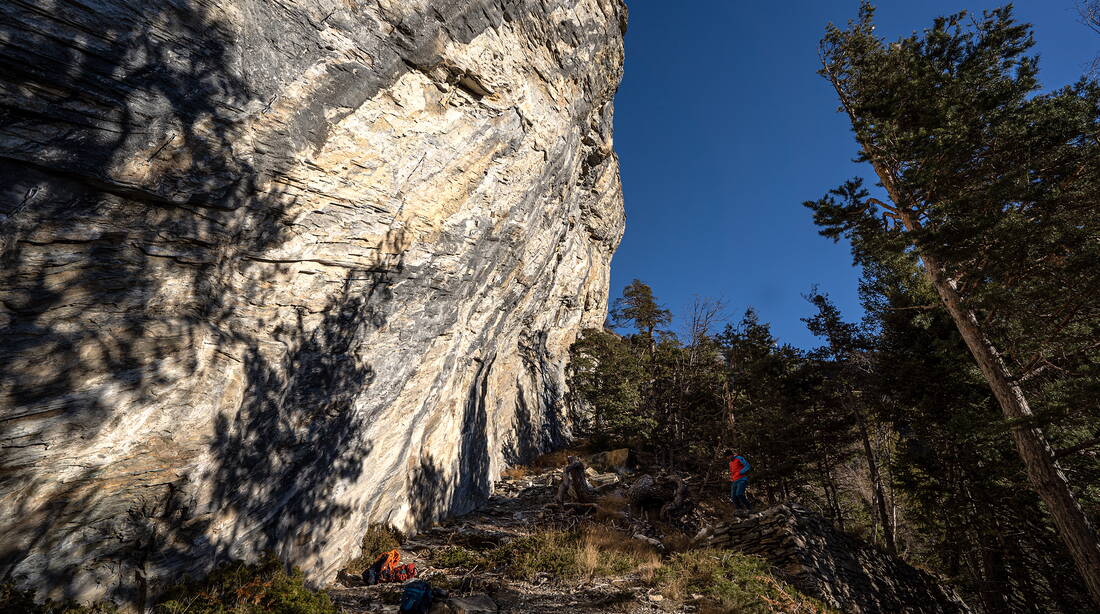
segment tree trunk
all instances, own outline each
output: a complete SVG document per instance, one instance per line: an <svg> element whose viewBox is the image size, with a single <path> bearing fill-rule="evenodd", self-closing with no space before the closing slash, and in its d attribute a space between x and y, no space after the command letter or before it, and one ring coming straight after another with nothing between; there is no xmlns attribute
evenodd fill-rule
<svg viewBox="0 0 1100 614"><path fill-rule="evenodd" d="M873 451L865 419L862 412L857 404L853 403L854 412L856 416L862 439L873 489L875 503L883 529L883 537L887 551L892 554L896 554L896 545L893 530L887 510L883 485Z"/></svg>
<svg viewBox="0 0 1100 614"><path fill-rule="evenodd" d="M1095 530L1077 501L1041 430L1029 423L1034 416L1022 391L990 339L985 334L975 314L963 305L955 280L948 277L940 263L917 246L917 252L924 264L924 272L936 290L992 391L1006 419L1012 422L1012 435L1018 452L1025 465L1032 487L1040 496L1050 511L1061 538L1070 552L1094 603L1100 606L1100 547ZM921 226L903 200L898 198L892 179L893 175L885 172L876 161L874 167L897 208L899 216L907 231L917 230Z"/></svg>
<svg viewBox="0 0 1100 614"><path fill-rule="evenodd" d="M832 474L831 468L826 464L821 464L821 470L824 477L824 489L827 502L836 521L838 527L841 531L845 530L843 518L836 487Z"/></svg>
<svg viewBox="0 0 1100 614"><path fill-rule="evenodd" d="M1006 612L1010 611L1006 597L1012 593L1006 566L1003 548L1000 542L1000 528L993 519L991 532L979 529L979 546L982 555L983 571L979 592L988 612ZM1029 583L1025 578L1024 583Z"/></svg>
<svg viewBox="0 0 1100 614"><path fill-rule="evenodd" d="M1006 419L1013 421L1012 434L1019 454L1024 462L1031 484L1050 510L1061 537L1070 552L1094 602L1100 606L1100 544L1094 529L1074 496L1064 475L1054 457L1053 452L1039 428L1026 423L1034 417L1021 388L1015 383L1003 360L981 329L974 313L962 306L953 280L949 280L934 259L923 256L925 269L955 322L959 331L991 388Z"/></svg>

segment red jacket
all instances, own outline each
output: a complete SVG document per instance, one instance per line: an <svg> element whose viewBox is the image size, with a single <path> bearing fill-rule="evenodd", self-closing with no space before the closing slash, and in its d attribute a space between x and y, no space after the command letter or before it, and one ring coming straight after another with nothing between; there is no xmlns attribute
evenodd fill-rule
<svg viewBox="0 0 1100 614"><path fill-rule="evenodd" d="M747 477L750 467L749 463L742 456L733 456L729 463L730 475L730 480L735 481Z"/></svg>

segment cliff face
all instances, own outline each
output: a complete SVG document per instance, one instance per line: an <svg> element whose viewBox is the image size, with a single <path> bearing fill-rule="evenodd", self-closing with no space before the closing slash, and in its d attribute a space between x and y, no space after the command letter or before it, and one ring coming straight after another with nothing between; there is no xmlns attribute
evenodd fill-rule
<svg viewBox="0 0 1100 614"><path fill-rule="evenodd" d="M0 575L54 597L145 599L162 580L204 571L217 560L271 550L323 581L350 555L367 523L384 521L405 529L468 508L484 497L505 462L521 460L569 433L563 398L564 353L582 326L599 326L605 316L609 262L624 227L622 200L611 137L612 99L621 75L626 11L619 0L168 0L8 0L0 5L0 250Z"/></svg>

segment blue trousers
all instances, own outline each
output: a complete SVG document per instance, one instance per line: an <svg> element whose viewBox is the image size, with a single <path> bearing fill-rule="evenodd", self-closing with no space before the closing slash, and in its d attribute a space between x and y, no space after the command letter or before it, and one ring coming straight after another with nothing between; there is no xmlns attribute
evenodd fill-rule
<svg viewBox="0 0 1100 614"><path fill-rule="evenodd" d="M745 494L748 483L748 478L746 477L735 481L731 482L731 500L737 509L751 510L751 506Z"/></svg>

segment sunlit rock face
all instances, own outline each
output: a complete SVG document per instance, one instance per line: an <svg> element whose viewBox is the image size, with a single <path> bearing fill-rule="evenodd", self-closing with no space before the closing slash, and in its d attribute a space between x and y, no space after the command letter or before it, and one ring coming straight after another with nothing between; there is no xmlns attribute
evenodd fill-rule
<svg viewBox="0 0 1100 614"><path fill-rule="evenodd" d="M273 551L322 583L350 556L368 522L387 522L406 530L479 503L504 465L524 459L570 434L563 377L567 348L583 327L600 325L605 317L609 263L624 226L617 160L612 148L612 100L621 76L626 10L619 0L175 0L151 3L138 0L6 0L0 4L0 250L0 575L52 597L149 600L166 580L201 573L220 560Z"/></svg>

